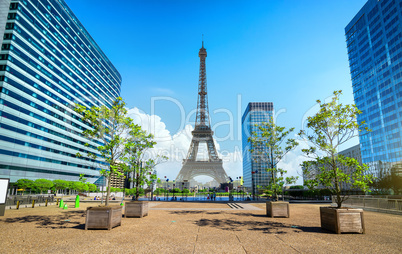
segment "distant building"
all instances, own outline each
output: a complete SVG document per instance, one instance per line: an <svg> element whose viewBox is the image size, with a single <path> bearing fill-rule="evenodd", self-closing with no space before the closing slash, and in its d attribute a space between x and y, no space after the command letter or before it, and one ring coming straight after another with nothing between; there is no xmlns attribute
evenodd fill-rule
<svg viewBox="0 0 402 254"><path fill-rule="evenodd" d="M81 133L91 126L82 122L81 116L73 111L75 102L87 107L104 105L110 107L115 99L120 94L121 78L119 73L67 5L64 0L2 0L0 4L0 37L2 41L0 55L0 85L2 89L0 95L0 178L9 178L13 183L22 177L34 180L39 178L73 180L78 181L81 173L91 182L102 186L104 181L100 179L99 168L107 164L98 157L94 160L86 156L88 152L99 154L96 148L100 143L85 138Z"/></svg>
<svg viewBox="0 0 402 254"><path fill-rule="evenodd" d="M115 173L112 173L110 181L111 181L110 185L111 187L123 189L124 188L128 186L125 186L125 175L121 176Z"/></svg>
<svg viewBox="0 0 402 254"><path fill-rule="evenodd" d="M190 182L186 180L182 181L184 182L176 182L176 188L179 188L182 192L185 189L190 190Z"/></svg>
<svg viewBox="0 0 402 254"><path fill-rule="evenodd" d="M250 102L247 107L242 117L242 136L243 170L244 187L254 195L258 192L258 186L264 187L268 185L271 180L271 176L266 170L269 166L267 162L259 160L255 162L254 157L257 155L251 153L250 150L255 148L248 141L249 136L250 138L252 132L261 133L255 125L264 122L268 122L271 117L272 119L274 112L273 102Z"/></svg>
<svg viewBox="0 0 402 254"><path fill-rule="evenodd" d="M402 14L402 2L398 0L369 0L345 28L345 32L355 104L363 112L357 119L359 123L365 121L370 131L362 130L359 134L362 158L362 162L368 164L371 172L376 176L380 175L382 171L388 171L396 163L402 161L402 52Z"/></svg>

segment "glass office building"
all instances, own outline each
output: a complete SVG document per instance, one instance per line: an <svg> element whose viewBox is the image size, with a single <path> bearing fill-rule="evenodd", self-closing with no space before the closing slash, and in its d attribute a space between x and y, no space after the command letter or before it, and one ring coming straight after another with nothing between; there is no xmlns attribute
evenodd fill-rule
<svg viewBox="0 0 402 254"><path fill-rule="evenodd" d="M121 77L116 69L88 33L63 0L8 0L0 2L0 27L2 41L0 55L0 177L10 178L12 183L21 178L36 179L40 178L53 179L78 180L81 173L90 181L95 182L99 177L99 166L105 162L84 157L76 157L77 152L85 156L88 151L96 153L97 143L83 138L82 131L89 127L73 109L75 102L89 107L104 105L109 106L120 93Z"/></svg>
<svg viewBox="0 0 402 254"><path fill-rule="evenodd" d="M369 0L345 28L347 46L355 103L363 113L358 116L358 123L365 121L372 132L362 131L359 136L363 162L375 167L380 162L394 163L402 160L402 67L402 31L401 27L402 9L402 0Z"/></svg>
<svg viewBox="0 0 402 254"><path fill-rule="evenodd" d="M258 193L258 186L262 187L267 186L271 178L270 174L266 170L269 166L267 161L255 160L252 158L258 155L253 154L249 151L255 149L248 141L248 139L251 135L251 133L256 132L257 134L261 133L255 125L264 122L268 122L273 116L273 102L250 102L247 107L242 117L242 142L243 164L243 178L244 182L243 186L254 195L254 194ZM260 149L266 149L265 147Z"/></svg>

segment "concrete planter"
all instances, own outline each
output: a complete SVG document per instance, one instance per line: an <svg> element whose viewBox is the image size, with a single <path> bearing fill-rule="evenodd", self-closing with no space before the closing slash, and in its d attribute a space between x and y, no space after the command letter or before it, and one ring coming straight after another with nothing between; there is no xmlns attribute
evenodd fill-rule
<svg viewBox="0 0 402 254"><path fill-rule="evenodd" d="M148 215L148 201L132 201L130 202L126 202L125 205L125 217L132 217L141 218Z"/></svg>
<svg viewBox="0 0 402 254"><path fill-rule="evenodd" d="M289 202L277 201L273 202L271 201L267 201L266 204L266 212L268 217L285 217L289 218L290 215Z"/></svg>
<svg viewBox="0 0 402 254"><path fill-rule="evenodd" d="M365 229L363 213L363 209L342 208L338 209L331 207L320 207L321 227L322 228L338 234L343 233L365 233Z"/></svg>
<svg viewBox="0 0 402 254"><path fill-rule="evenodd" d="M106 229L110 230L114 227L121 225L122 213L122 206L118 205L119 206L97 207L88 207L86 211L86 215L85 230L90 229Z"/></svg>

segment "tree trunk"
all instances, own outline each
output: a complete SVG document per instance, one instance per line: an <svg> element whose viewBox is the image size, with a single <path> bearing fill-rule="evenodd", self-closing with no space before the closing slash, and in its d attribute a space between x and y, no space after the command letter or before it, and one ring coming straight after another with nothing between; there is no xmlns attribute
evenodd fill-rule
<svg viewBox="0 0 402 254"><path fill-rule="evenodd" d="M337 172L337 168L336 161L334 155L332 155L332 170L334 171L335 181L335 186L336 198L337 208L341 208L342 203L339 182L338 176L336 170Z"/></svg>
<svg viewBox="0 0 402 254"><path fill-rule="evenodd" d="M273 186L276 186L276 173L274 169L274 165L273 150L271 146L271 162L272 176ZM274 189L274 200L277 201L278 201L278 196L276 187L272 188Z"/></svg>
<svg viewBox="0 0 402 254"><path fill-rule="evenodd" d="M105 206L108 206L109 205L110 191L111 175L110 173L108 177L107 190L106 199Z"/></svg>
<svg viewBox="0 0 402 254"><path fill-rule="evenodd" d="M140 195L139 186L139 177L137 176L136 183L136 188L135 186L136 189L136 193L135 195L136 197L137 202Z"/></svg>

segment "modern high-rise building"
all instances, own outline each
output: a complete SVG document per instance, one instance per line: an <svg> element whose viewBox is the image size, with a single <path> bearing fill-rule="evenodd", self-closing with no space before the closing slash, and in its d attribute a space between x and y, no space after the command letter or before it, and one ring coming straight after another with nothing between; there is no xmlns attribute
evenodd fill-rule
<svg viewBox="0 0 402 254"><path fill-rule="evenodd" d="M253 196L258 192L258 186L264 187L268 185L271 179L271 175L266 170L269 166L267 161L255 160L256 154L251 153L250 150L256 149L248 140L252 133L255 132L261 135L261 131L254 125L258 125L264 122L268 122L273 117L274 109L272 102L250 102L247 107L242 117L242 142L243 164L243 174L244 186L251 192ZM262 147L257 150L266 149L266 147Z"/></svg>
<svg viewBox="0 0 402 254"><path fill-rule="evenodd" d="M97 143L84 138L82 131L89 127L73 109L75 102L89 107L103 105L110 106L120 92L121 76L112 64L63 0L1 0L0 5L0 37L2 41L0 55L0 177L10 178L12 183L21 178L35 179L39 178L77 180L82 173L88 181L95 182L99 177L99 166L105 163L98 159L94 160L86 157L88 151L98 154L96 150ZM77 158L78 152L84 156Z"/></svg>
<svg viewBox="0 0 402 254"><path fill-rule="evenodd" d="M372 132L363 130L359 136L363 163L369 164L375 175L379 172L376 168L379 164L400 162L402 158L402 52L402 22L402 0L369 0L345 28L345 33L353 88L355 103L363 113L357 117L359 123L365 121Z"/></svg>

